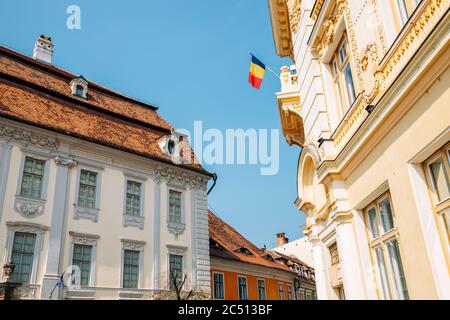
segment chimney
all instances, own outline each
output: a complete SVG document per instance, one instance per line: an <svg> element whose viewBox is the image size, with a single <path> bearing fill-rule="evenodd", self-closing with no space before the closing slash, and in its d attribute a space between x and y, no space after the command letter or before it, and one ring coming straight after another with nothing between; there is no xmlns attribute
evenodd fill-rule
<svg viewBox="0 0 450 320"><path fill-rule="evenodd" d="M287 239L285 233L278 233L277 236L277 245L278 247L288 243L289 241L288 237Z"/></svg>
<svg viewBox="0 0 450 320"><path fill-rule="evenodd" d="M38 61L50 64L52 64L53 48L53 43L50 37L46 37L42 34L36 41L35 46L33 52L33 58Z"/></svg>

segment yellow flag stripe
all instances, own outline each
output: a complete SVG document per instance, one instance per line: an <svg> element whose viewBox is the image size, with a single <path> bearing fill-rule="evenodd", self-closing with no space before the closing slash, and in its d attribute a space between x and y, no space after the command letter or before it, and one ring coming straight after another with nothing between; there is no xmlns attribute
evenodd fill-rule
<svg viewBox="0 0 450 320"><path fill-rule="evenodd" d="M258 78L262 79L264 78L265 70L259 66L253 63L251 65L251 71L250 69L251 74Z"/></svg>

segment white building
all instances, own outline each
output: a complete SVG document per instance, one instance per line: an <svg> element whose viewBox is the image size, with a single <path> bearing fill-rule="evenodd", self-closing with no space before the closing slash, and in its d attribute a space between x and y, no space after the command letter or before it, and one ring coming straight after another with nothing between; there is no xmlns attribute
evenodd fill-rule
<svg viewBox="0 0 450 320"><path fill-rule="evenodd" d="M71 74L52 65L53 42L42 35L35 44L34 59L0 46L0 262L15 261L15 270L11 280L24 283L18 294L23 298L48 298L55 288L52 298L142 299L151 298L161 290L169 289L169 270L178 275L186 274L188 278L185 288L210 294L210 282L207 195L207 182L213 176L195 162L189 146L157 112L155 107L135 100ZM65 271L65 290L54 287ZM76 270L72 280L80 287L71 286L72 282L68 277Z"/></svg>
<svg viewBox="0 0 450 320"><path fill-rule="evenodd" d="M269 0L275 47L278 55L292 59L293 66L281 68L281 90L277 95L281 124L288 144L299 146L298 172L293 174L297 182L296 207L307 217L304 232L312 246L318 299L450 299L450 80L449 57L450 20L448 0Z"/></svg>
<svg viewBox="0 0 450 320"><path fill-rule="evenodd" d="M273 250L282 254L289 256L293 256L298 259L310 266L314 266L313 259L312 251L312 247L306 236L296 240L290 241L286 237L284 233L279 233L281 234L277 234L277 246Z"/></svg>

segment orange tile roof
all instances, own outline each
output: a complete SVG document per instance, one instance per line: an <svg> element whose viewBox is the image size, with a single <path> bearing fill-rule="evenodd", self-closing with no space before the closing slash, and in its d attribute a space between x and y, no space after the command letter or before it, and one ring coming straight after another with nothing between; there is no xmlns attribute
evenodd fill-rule
<svg viewBox="0 0 450 320"><path fill-rule="evenodd" d="M211 212L209 212L209 227L210 239L220 245L220 247L212 245L210 247L210 255L213 257L238 261L245 263L253 264L285 271L293 273L288 267L283 264L271 260L266 257L268 252L255 246L255 245L248 240L235 229ZM239 251L240 248L245 248L250 254L246 254Z"/></svg>
<svg viewBox="0 0 450 320"><path fill-rule="evenodd" d="M158 139L172 132L173 127L156 112L157 108L123 95L94 83L89 82L88 99L84 99L73 96L70 89L69 82L77 76L56 67L39 62L31 58L6 48L0 46L0 116L51 130L115 148L168 163L172 164L170 157L164 154L157 143ZM192 163L179 166L205 174L210 175L196 160L194 155Z"/></svg>

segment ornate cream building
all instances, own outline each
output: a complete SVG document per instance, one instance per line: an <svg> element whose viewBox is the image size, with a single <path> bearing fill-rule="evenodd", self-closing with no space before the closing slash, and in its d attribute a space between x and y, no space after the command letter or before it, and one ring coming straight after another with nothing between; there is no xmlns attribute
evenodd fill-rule
<svg viewBox="0 0 450 320"><path fill-rule="evenodd" d="M294 65L281 68L281 91L277 95L281 124L288 144L302 147L298 163L298 197L294 204L306 215L307 226L303 230L312 245L318 295L318 299L450 299L450 143L450 58L449 36L450 24L448 0L269 0L276 52L279 56L292 58Z"/></svg>
<svg viewBox="0 0 450 320"><path fill-rule="evenodd" d="M154 106L135 100L52 65L53 45L52 39L42 36L36 41L33 58L0 46L0 260L3 265L12 260L16 266L11 281L23 283L18 290L19 298L64 299L141 299L155 298L171 289L169 273L181 277L186 274L187 280L183 289L210 294L209 239L206 185L212 176L196 162L186 139L161 117ZM63 273L66 286L61 290L56 284Z"/></svg>

